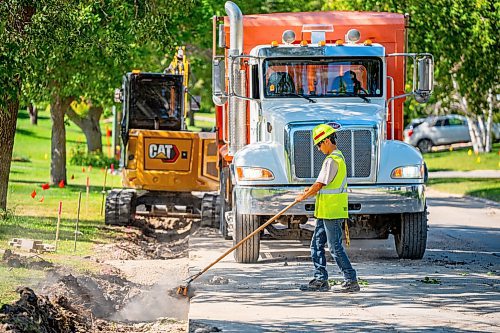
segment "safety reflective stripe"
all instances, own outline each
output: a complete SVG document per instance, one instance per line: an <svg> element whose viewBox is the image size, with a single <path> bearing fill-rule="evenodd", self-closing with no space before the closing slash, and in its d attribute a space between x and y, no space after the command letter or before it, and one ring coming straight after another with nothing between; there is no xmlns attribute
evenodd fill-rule
<svg viewBox="0 0 500 333"><path fill-rule="evenodd" d="M347 180L345 177L339 189L323 189L318 192L321 194L338 194L347 192L346 186L347 184Z"/></svg>

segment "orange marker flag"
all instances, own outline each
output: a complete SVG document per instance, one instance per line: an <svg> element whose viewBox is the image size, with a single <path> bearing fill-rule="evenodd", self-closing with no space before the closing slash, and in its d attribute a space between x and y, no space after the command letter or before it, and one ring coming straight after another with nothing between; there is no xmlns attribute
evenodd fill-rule
<svg viewBox="0 0 500 333"><path fill-rule="evenodd" d="M82 171L84 174L85 171L85 167L82 167Z"/></svg>
<svg viewBox="0 0 500 333"><path fill-rule="evenodd" d="M46 190L50 188L50 185L47 183L43 184L41 186L43 190Z"/></svg>
<svg viewBox="0 0 500 333"><path fill-rule="evenodd" d="M64 188L65 186L65 181L63 180L61 180L58 185L60 188Z"/></svg>
<svg viewBox="0 0 500 333"><path fill-rule="evenodd" d="M31 194L31 197L34 199L36 197L36 193L37 195L35 188Z"/></svg>
<svg viewBox="0 0 500 333"><path fill-rule="evenodd" d="M42 198L38 201L40 202L44 202L44 196L42 196Z"/></svg>

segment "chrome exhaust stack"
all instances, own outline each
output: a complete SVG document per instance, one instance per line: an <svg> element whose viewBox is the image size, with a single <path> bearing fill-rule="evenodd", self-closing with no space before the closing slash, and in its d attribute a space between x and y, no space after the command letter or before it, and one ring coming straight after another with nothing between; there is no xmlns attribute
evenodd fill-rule
<svg viewBox="0 0 500 333"><path fill-rule="evenodd" d="M246 101L235 96L243 96L246 92L246 75L245 71L240 69L240 61L233 58L240 56L243 51L243 16L241 11L237 5L231 1L225 2L225 9L230 21L230 48L228 52L229 96L229 155L234 155L240 149L246 145Z"/></svg>

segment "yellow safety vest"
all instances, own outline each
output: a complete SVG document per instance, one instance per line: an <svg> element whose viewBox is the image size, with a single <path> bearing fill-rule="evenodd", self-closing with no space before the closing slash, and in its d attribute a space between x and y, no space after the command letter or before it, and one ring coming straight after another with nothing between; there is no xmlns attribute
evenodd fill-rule
<svg viewBox="0 0 500 333"><path fill-rule="evenodd" d="M332 158L338 165L338 170L336 175L332 181L321 189L316 196L315 215L316 218L331 219L339 219L348 217L348 205L347 182L347 171L345 161L343 155L340 151L336 150L326 157L324 162L325 164L327 158Z"/></svg>

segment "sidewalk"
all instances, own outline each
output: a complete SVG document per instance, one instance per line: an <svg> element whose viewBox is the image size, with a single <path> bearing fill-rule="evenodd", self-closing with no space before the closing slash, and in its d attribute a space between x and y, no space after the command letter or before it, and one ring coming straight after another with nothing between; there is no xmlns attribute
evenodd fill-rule
<svg viewBox="0 0 500 333"><path fill-rule="evenodd" d="M491 178L500 179L500 170L475 170L471 171L445 171L429 172L429 179L442 178Z"/></svg>

